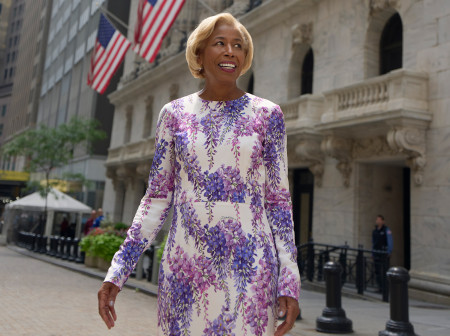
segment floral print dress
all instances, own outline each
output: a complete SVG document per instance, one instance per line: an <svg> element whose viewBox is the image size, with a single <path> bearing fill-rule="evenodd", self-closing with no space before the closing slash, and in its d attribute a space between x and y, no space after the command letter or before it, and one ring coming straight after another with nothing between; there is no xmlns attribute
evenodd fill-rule
<svg viewBox="0 0 450 336"><path fill-rule="evenodd" d="M159 335L235 335L274 335L277 321L277 298L283 295L299 299L300 283L293 233L292 211L287 175L286 135L282 110L270 101L248 94L231 101L205 101L195 93L167 104L161 111L157 125L155 152L147 189L123 244L115 255L105 280L122 287L143 252L153 240L163 224L169 210L173 206L173 218L159 272L158 319Z"/></svg>

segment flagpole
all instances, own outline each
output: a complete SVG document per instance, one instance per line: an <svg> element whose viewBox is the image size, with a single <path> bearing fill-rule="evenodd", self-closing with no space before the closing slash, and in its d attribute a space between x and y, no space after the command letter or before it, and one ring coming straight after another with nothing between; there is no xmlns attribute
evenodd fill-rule
<svg viewBox="0 0 450 336"><path fill-rule="evenodd" d="M126 24L116 16L109 11L105 8L102 6L100 6L100 10L112 18L123 27L127 29L128 30L129 28L127 24Z"/></svg>
<svg viewBox="0 0 450 336"><path fill-rule="evenodd" d="M204 7L214 15L217 14L213 9L202 0L196 0Z"/></svg>

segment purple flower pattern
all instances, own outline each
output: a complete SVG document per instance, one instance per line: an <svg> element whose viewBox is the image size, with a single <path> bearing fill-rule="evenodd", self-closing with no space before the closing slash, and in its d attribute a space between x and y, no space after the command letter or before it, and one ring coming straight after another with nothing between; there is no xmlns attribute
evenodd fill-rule
<svg viewBox="0 0 450 336"><path fill-rule="evenodd" d="M164 107L158 120L153 163L150 171L148 189L141 202L125 241L116 254L105 280L112 282L121 288L138 261L139 257L160 230L172 206L174 207L169 236L160 266L158 305L158 325L160 335L273 335L276 326L277 296L289 296L299 300L300 280L296 259L297 253L293 237L292 209L288 187L287 172L286 136L283 115L278 106L264 99L247 94L236 100L224 102L204 101L195 94L174 101Z"/></svg>

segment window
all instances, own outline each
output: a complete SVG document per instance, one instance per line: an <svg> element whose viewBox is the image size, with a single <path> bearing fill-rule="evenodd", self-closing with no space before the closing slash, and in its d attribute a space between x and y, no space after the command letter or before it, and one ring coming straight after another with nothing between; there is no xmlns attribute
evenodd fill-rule
<svg viewBox="0 0 450 336"><path fill-rule="evenodd" d="M14 39L14 45L17 45L19 41L19 36L16 36Z"/></svg>
<svg viewBox="0 0 450 336"><path fill-rule="evenodd" d="M15 27L15 23L14 21L11 25L11 30L10 28L11 32L13 32Z"/></svg>
<svg viewBox="0 0 450 336"><path fill-rule="evenodd" d="M380 75L385 74L393 70L398 69L402 67L403 32L402 23L400 16L397 12L389 19L384 28L381 36L380 45Z"/></svg>
<svg viewBox="0 0 450 336"><path fill-rule="evenodd" d="M314 57L313 53L312 48L310 48L304 59L302 67L301 82L301 95L306 94L310 94L312 93L313 85L313 77L314 61Z"/></svg>
<svg viewBox="0 0 450 336"><path fill-rule="evenodd" d="M14 62L16 57L16 52L14 51L13 50L12 55L11 61Z"/></svg>
<svg viewBox="0 0 450 336"><path fill-rule="evenodd" d="M1 115L4 116L6 115L7 105L4 105L3 104L2 109Z"/></svg>
<svg viewBox="0 0 450 336"><path fill-rule="evenodd" d="M9 40L9 47L12 47L12 43L13 39L11 37Z"/></svg>
<svg viewBox="0 0 450 336"><path fill-rule="evenodd" d="M12 77L14 72L14 68L11 67L9 70L9 77L11 78Z"/></svg>
<svg viewBox="0 0 450 336"><path fill-rule="evenodd" d="M0 124L0 137L2 135L3 131L3 124Z"/></svg>
<svg viewBox="0 0 450 336"><path fill-rule="evenodd" d="M10 59L10 53L8 53L7 56L7 63L9 63Z"/></svg>
<svg viewBox="0 0 450 336"><path fill-rule="evenodd" d="M7 77L8 71L6 68L4 71L4 79L8 78Z"/></svg>

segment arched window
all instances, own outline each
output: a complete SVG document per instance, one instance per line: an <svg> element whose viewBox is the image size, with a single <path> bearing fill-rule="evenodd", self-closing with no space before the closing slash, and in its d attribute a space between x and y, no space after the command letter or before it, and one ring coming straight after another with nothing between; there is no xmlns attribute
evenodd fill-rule
<svg viewBox="0 0 450 336"><path fill-rule="evenodd" d="M314 61L314 57L312 48L310 48L305 57L303 61L301 79L301 95L306 94L311 94L313 89L313 77Z"/></svg>
<svg viewBox="0 0 450 336"><path fill-rule="evenodd" d="M402 68L403 35L402 21L399 14L397 12L389 19L384 28L381 36L380 45L380 75L385 74L395 69Z"/></svg>
<svg viewBox="0 0 450 336"><path fill-rule="evenodd" d="M253 73L252 73L249 80L247 87L247 92L251 94L255 93L254 92L254 77Z"/></svg>

